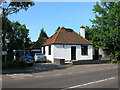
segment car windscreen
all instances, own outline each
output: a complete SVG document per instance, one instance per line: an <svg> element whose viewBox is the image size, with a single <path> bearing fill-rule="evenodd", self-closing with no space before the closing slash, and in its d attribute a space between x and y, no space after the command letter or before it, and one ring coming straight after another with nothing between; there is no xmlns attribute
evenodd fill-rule
<svg viewBox="0 0 120 90"><path fill-rule="evenodd" d="M24 56L25 53L25 56L30 56L30 53L27 51L23 52L25 51L16 51L16 55L17 54L20 56Z"/></svg>

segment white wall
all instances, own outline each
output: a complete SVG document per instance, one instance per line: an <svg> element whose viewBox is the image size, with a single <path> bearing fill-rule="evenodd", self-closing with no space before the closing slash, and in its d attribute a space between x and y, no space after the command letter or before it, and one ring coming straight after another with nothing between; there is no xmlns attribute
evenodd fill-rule
<svg viewBox="0 0 120 90"><path fill-rule="evenodd" d="M85 38L85 28L80 28L80 35Z"/></svg>
<svg viewBox="0 0 120 90"><path fill-rule="evenodd" d="M48 58L46 59L52 61L53 64L54 58L54 45L51 45L51 55L49 55L49 46L45 46L45 56ZM42 48L42 54L43 52L43 46Z"/></svg>
<svg viewBox="0 0 120 90"><path fill-rule="evenodd" d="M93 60L93 54L92 49L92 45L88 45L88 55L81 55L81 45L64 45L64 48L63 45L55 45L54 48L54 58L63 59L65 59L67 62L67 60L71 60L71 46L76 46L76 60Z"/></svg>
<svg viewBox="0 0 120 90"><path fill-rule="evenodd" d="M51 45L51 55L47 55L50 53L48 52L49 50L48 51L49 46L45 46L45 56L46 56L48 60L52 61L52 64L54 62L54 58L61 59L65 59L67 61L71 60L71 46L76 46L76 60L93 60L93 52L92 45L88 45L88 55L81 55L81 45L64 45L64 48L63 45ZM43 46L42 48L42 54L43 52Z"/></svg>
<svg viewBox="0 0 120 90"><path fill-rule="evenodd" d="M71 60L71 48L70 50L71 46L69 45L64 45L64 48L63 45L55 45L54 52L54 58L60 59Z"/></svg>
<svg viewBox="0 0 120 90"><path fill-rule="evenodd" d="M99 55L102 55L103 53L103 51L100 47L99 49Z"/></svg>

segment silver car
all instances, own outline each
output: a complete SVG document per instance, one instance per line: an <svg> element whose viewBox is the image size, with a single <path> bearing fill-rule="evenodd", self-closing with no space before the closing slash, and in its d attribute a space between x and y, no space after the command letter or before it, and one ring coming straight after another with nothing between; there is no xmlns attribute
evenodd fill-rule
<svg viewBox="0 0 120 90"><path fill-rule="evenodd" d="M39 61L43 61L46 62L47 60L46 56L45 56L41 53L35 53L34 58L35 62Z"/></svg>

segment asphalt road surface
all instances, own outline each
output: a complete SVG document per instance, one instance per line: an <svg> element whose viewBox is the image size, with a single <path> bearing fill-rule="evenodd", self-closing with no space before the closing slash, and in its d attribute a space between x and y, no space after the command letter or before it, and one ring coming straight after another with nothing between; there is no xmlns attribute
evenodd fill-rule
<svg viewBox="0 0 120 90"><path fill-rule="evenodd" d="M37 73L23 74L22 73L18 74L8 74L2 75L2 88L59 88L63 90L71 89L76 88L118 88L118 65L116 64L97 64L95 65L81 65L75 66L65 69L61 70L57 70L44 72Z"/></svg>

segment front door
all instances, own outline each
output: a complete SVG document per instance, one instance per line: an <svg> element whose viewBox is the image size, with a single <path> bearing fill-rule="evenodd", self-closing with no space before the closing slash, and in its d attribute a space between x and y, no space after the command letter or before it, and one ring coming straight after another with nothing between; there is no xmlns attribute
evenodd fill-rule
<svg viewBox="0 0 120 90"><path fill-rule="evenodd" d="M99 49L96 50L95 48L95 60L99 60Z"/></svg>
<svg viewBox="0 0 120 90"><path fill-rule="evenodd" d="M74 46L75 47L71 47L71 60L76 60L76 47Z"/></svg>

